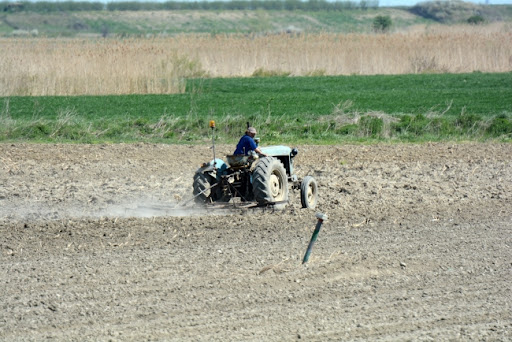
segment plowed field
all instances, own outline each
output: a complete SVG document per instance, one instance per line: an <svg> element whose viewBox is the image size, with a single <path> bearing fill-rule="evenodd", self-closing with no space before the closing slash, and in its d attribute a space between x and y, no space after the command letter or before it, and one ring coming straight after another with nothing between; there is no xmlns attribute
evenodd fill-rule
<svg viewBox="0 0 512 342"><path fill-rule="evenodd" d="M315 211L300 208L299 194L292 191L290 204L283 210L194 210L192 204L175 207L191 197L192 175L202 162L212 158L211 149L201 146L137 144L79 145L0 144L0 341L58 340L123 341L163 340L178 341L407 341L512 341L512 144L436 143L417 145L376 145L300 146L296 164L298 176L312 175L318 180L320 199L316 211L328 214L307 265L300 263L316 223ZM233 146L217 146L217 156L232 153Z"/></svg>

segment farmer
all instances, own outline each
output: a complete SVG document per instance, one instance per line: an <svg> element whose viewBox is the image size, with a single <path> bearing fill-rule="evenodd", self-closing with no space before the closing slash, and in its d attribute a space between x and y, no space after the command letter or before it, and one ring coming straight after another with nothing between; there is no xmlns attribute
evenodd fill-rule
<svg viewBox="0 0 512 342"><path fill-rule="evenodd" d="M256 144L254 138L257 133L256 129L253 127L248 127L246 131L244 136L242 136L237 145L234 155L249 155L250 151L254 151L262 156L268 156L262 152L260 148Z"/></svg>

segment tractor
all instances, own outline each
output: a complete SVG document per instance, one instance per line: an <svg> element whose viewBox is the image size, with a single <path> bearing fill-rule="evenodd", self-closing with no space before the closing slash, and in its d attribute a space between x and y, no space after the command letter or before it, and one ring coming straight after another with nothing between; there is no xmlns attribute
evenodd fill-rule
<svg viewBox="0 0 512 342"><path fill-rule="evenodd" d="M318 188L316 180L311 176L307 176L300 180L294 172L293 160L298 153L298 149L285 146L276 146L260 147L261 151L268 156L261 157L255 152L248 155L227 155L226 162L221 159L215 157L215 147L213 137L213 160L203 164L196 172L193 179L193 194L196 202L210 204L216 202L227 203L238 197L241 202L254 203L259 207L271 206L277 208L282 208L288 203L289 191L289 183L291 188L300 190L301 203L303 208L315 208L318 196ZM215 123L210 121L210 127L215 128ZM258 137L254 141L259 142Z"/></svg>

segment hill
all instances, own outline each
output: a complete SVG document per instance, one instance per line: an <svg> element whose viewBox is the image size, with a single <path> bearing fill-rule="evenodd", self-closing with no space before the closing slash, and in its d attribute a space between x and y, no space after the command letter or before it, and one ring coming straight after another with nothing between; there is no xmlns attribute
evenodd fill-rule
<svg viewBox="0 0 512 342"><path fill-rule="evenodd" d="M0 36L21 36L70 37L119 36L163 36L183 33L216 34L240 33L245 34L304 33L368 33L374 30L373 23L376 16L390 17L392 23L391 31L396 32L413 30L419 25L423 26L438 23L446 25L457 23L467 23L470 18L476 18L476 23L487 23L497 21L512 21L512 5L484 6L461 2L434 2L420 4L410 8L381 8L374 6L321 7L332 6L319 1L322 6L297 9L284 6L289 2L279 1L269 2L269 4L283 4L274 10L263 7L236 7L225 9L199 8L199 2L184 8L157 7L156 3L145 3L135 7L134 3L112 3L107 6L96 3L72 3L68 2L44 3L47 7L33 3L24 3L0 2ZM243 2L249 4L255 2Z"/></svg>

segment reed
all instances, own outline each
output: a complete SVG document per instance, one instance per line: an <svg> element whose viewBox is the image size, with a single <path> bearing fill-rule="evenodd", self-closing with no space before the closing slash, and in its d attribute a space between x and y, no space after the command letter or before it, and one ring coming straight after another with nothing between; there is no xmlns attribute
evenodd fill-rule
<svg viewBox="0 0 512 342"><path fill-rule="evenodd" d="M502 23L483 26L470 25L417 27L391 34L309 34L293 35L285 34L261 36L231 35L182 35L158 38L107 39L23 38L0 38L0 96L27 95L141 94L163 94L184 92L186 78L211 77L243 77L274 74L296 76L321 75L354 75L426 73L507 72L512 70L512 26Z"/></svg>

